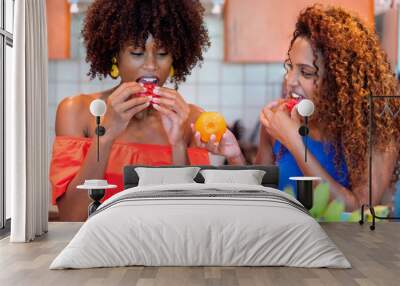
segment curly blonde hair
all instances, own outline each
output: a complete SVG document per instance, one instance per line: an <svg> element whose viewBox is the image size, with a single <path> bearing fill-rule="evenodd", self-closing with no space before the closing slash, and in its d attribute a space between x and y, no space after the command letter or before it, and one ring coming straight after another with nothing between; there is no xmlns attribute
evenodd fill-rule
<svg viewBox="0 0 400 286"><path fill-rule="evenodd" d="M314 5L302 11L298 18L289 51L297 37L304 37L310 41L315 56L314 65L316 67L317 52L321 54L325 70L322 80L321 85L317 87L318 92L313 98L316 108L316 112L311 121L312 126L316 126L322 131L324 140L334 143L336 153L335 164L339 167L339 154L343 153L349 172L350 187L364 180L368 164L369 95L378 96L392 96L397 94L397 84L395 76L385 53L381 48L377 37L372 28L367 25L360 19L341 8L335 7L324 8L320 5ZM400 122L390 114L382 113L385 107L385 100L396 111L400 109L400 99L387 98L372 100L374 124L372 130L373 146L376 151L387 151L392 142L399 138ZM397 180L397 171L393 176L392 180Z"/></svg>

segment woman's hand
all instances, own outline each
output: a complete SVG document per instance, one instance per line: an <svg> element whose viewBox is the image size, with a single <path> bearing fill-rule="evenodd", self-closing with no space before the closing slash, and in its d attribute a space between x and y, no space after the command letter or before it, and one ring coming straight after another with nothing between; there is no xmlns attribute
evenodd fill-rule
<svg viewBox="0 0 400 286"><path fill-rule="evenodd" d="M279 140L285 147L289 149L290 145L298 139L300 138L298 132L298 130L301 124L301 121L296 108L292 109L290 114L285 104L282 104L282 101L274 101L264 107L260 114L259 118L262 125L269 134L270 135L277 140Z"/></svg>
<svg viewBox="0 0 400 286"><path fill-rule="evenodd" d="M146 90L141 84L134 82L130 82L128 83L123 83L107 98L107 110L102 124L106 129L106 133L104 137L111 140L115 140L126 128L129 122L133 116L147 108L150 105L151 97L135 96L133 95L140 92L145 92Z"/></svg>
<svg viewBox="0 0 400 286"><path fill-rule="evenodd" d="M191 124L192 131L194 134L194 141L196 146L201 148L205 148L213 154L225 156L229 160L234 160L238 158L242 158L242 153L238 143L235 137L232 132L228 128L218 143L215 135L211 135L210 140L206 143L201 141L201 137L199 132L194 129L194 125Z"/></svg>
<svg viewBox="0 0 400 286"><path fill-rule="evenodd" d="M153 93L161 97L151 99L153 107L161 113L162 123L168 137L169 142L171 145L186 144L184 141L184 137L185 123L188 119L190 113L190 109L188 105L180 94L175 90L163 87L156 87L153 91Z"/></svg>

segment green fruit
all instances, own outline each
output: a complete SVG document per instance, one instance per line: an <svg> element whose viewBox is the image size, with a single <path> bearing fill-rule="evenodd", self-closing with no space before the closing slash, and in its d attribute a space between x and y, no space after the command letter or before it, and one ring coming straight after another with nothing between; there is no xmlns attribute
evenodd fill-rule
<svg viewBox="0 0 400 286"><path fill-rule="evenodd" d="M320 218L325 210L328 204L329 200L329 184L327 183L320 183L315 189L313 195L313 206L310 210L310 214L315 218Z"/></svg>
<svg viewBox="0 0 400 286"><path fill-rule="evenodd" d="M387 206L379 205L377 206L375 206L374 209L376 215L382 217L387 217L389 214L389 208Z"/></svg>
<svg viewBox="0 0 400 286"><path fill-rule="evenodd" d="M344 203L342 201L334 200L329 203L329 204L323 215L325 221L330 222L335 222L340 221L340 217L342 212L344 211L345 207Z"/></svg>
<svg viewBox="0 0 400 286"><path fill-rule="evenodd" d="M361 214L360 210L357 210L353 211L350 215L350 216L348 220L350 222L358 222L361 218Z"/></svg>
<svg viewBox="0 0 400 286"><path fill-rule="evenodd" d="M390 211L389 210L388 206L380 205L376 205L378 206L374 206L375 215L381 217L388 217ZM372 216L369 210L366 211L367 216L367 220L368 222L372 222ZM376 218L376 222L381 221L381 219Z"/></svg>

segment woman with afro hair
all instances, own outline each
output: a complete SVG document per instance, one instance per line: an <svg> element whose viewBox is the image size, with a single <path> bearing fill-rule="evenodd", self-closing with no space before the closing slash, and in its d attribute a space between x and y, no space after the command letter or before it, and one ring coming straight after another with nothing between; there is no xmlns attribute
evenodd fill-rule
<svg viewBox="0 0 400 286"><path fill-rule="evenodd" d="M107 179L108 183L118 185L116 190L106 191L105 199L123 189L122 170L125 165L139 164L144 165L164 165L209 164L207 149L198 148L191 126L202 110L198 107L187 103L177 89L164 88L164 84L169 78L177 88L177 83L183 82L194 66L203 60L202 52L210 45L207 32L203 23L203 8L199 1L173 0L96 0L88 9L82 32L87 54L86 61L90 63L89 76L102 78L110 76L116 80L115 87L95 94L82 94L64 99L58 106L56 118L56 138L54 143L50 171L50 178L52 185L52 202L58 206L60 220L81 221L87 219L87 208L90 202L86 193L76 191L76 186L83 183L85 179ZM95 136L95 121L89 110L90 103L96 99L103 99L107 104L107 110L102 123L106 130L99 143L101 158L97 163L97 142L91 139ZM223 142L235 141L234 136L228 131Z"/></svg>
<svg viewBox="0 0 400 286"><path fill-rule="evenodd" d="M392 96L397 94L396 80L386 56L380 47L376 34L358 18L339 8L314 5L301 12L298 18L285 63L287 96L291 98L306 98L312 100L315 106L315 111L309 121L310 133L308 138L310 154L306 163L304 159L305 144L298 132L301 121L295 107L290 113L282 100L272 102L265 106L260 114L260 120L262 124L259 151L257 155L257 163L276 163L280 168L280 189L293 184L288 178L292 176L318 176L329 184L331 199L338 199L344 202L347 210L354 210L368 203L368 117L369 113L368 96ZM399 100L389 99L373 101L373 119L375 123L373 129L372 200L373 204L381 203L384 193L391 187L397 176L395 171L399 155L399 139L400 121L385 111L385 100L393 110L400 110Z"/></svg>

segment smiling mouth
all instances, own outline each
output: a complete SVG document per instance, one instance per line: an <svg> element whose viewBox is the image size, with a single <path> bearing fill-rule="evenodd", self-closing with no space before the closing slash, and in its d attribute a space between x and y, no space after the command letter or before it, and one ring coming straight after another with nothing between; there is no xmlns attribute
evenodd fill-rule
<svg viewBox="0 0 400 286"><path fill-rule="evenodd" d="M291 92L289 93L291 98L298 100L301 100L305 98L305 97L294 92Z"/></svg>
<svg viewBox="0 0 400 286"><path fill-rule="evenodd" d="M143 76L139 78L136 81L140 83L147 84L158 84L159 80L159 78L155 76Z"/></svg>

